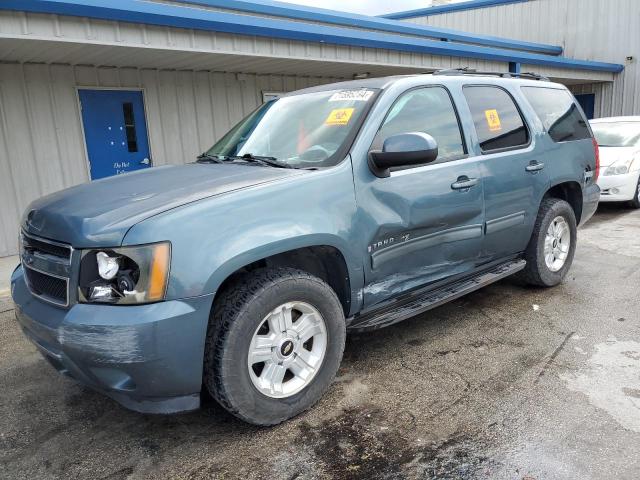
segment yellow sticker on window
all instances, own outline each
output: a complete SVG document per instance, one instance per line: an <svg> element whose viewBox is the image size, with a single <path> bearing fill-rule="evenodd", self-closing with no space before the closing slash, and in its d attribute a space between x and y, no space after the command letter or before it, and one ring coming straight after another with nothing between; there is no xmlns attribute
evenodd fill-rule
<svg viewBox="0 0 640 480"><path fill-rule="evenodd" d="M325 122L326 125L347 125L354 111L354 108L343 108L339 109L335 109L331 111Z"/></svg>
<svg viewBox="0 0 640 480"><path fill-rule="evenodd" d="M485 110L485 114L490 131L501 131L501 122L497 110L492 109L490 110Z"/></svg>

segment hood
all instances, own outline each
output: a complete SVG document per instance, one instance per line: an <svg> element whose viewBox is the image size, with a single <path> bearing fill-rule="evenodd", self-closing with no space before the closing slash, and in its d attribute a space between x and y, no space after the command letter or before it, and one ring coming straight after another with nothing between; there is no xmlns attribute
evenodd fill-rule
<svg viewBox="0 0 640 480"><path fill-rule="evenodd" d="M625 160L639 154L640 152L637 147L599 147L600 155L600 164L601 168L605 168L610 166L619 160Z"/></svg>
<svg viewBox="0 0 640 480"><path fill-rule="evenodd" d="M240 164L195 164L156 167L100 180L80 185L48 195L31 203L22 217L22 228L32 234L70 244L75 247L119 246L130 227L147 218L170 209L206 198L291 176L301 175L305 171Z"/></svg>

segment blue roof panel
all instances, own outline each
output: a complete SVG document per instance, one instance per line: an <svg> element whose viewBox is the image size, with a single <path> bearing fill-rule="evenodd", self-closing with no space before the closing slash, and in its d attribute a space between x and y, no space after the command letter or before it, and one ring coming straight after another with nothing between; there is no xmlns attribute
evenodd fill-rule
<svg viewBox="0 0 640 480"><path fill-rule="evenodd" d="M502 5L526 2L530 0L468 0L470 1L461 2L447 5L443 5L393 13L382 15L380 15L381 18L394 19L403 19L428 16L460 11L483 8Z"/></svg>
<svg viewBox="0 0 640 480"><path fill-rule="evenodd" d="M528 51L545 54L558 55L562 54L562 47L558 46L515 40L492 36L475 34L451 29L419 25L371 16L332 11L327 9L310 7L268 0L263 0L259 2L248 0L180 0L181 3L214 7L249 13L257 13L294 19L328 23L337 25L379 30L391 33L395 33L479 44L490 47L504 48Z"/></svg>

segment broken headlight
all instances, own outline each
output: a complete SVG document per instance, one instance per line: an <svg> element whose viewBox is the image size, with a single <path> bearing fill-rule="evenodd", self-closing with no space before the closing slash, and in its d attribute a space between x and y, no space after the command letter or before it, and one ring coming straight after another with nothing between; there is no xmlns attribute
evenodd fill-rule
<svg viewBox="0 0 640 480"><path fill-rule="evenodd" d="M79 296L80 301L85 303L132 304L150 303L163 300L165 296L170 264L171 250L169 242L163 242L149 245L108 249L86 250L82 252L80 265Z"/></svg>

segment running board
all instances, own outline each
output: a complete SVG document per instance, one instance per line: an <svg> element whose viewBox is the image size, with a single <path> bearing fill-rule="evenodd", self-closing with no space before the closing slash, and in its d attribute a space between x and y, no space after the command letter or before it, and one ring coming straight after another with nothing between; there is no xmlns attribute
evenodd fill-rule
<svg viewBox="0 0 640 480"><path fill-rule="evenodd" d="M426 287L416 291L394 302L362 315L358 315L352 318L348 328L350 332L360 332L378 329L389 326L442 305L504 278L524 269L526 262L523 258L502 263L487 270L481 271L469 277L435 288Z"/></svg>

